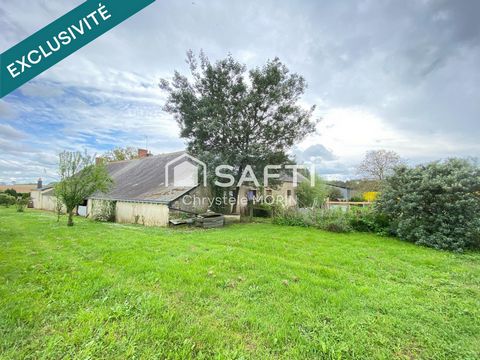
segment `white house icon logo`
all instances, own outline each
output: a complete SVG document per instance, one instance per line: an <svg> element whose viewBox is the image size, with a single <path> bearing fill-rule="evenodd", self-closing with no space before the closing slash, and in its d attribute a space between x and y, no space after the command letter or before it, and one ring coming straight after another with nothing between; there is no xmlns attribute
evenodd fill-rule
<svg viewBox="0 0 480 360"><path fill-rule="evenodd" d="M203 175L203 185L207 187L207 181L206 164L200 160L186 153L185 153L168 162L165 166L165 186L172 185L178 187L194 187L199 185L198 178L200 167ZM173 171L173 184L171 184L170 177L170 167Z"/></svg>

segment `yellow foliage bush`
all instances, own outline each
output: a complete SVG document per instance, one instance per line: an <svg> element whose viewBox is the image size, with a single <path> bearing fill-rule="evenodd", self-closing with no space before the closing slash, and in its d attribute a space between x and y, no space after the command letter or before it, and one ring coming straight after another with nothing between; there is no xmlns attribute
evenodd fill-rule
<svg viewBox="0 0 480 360"><path fill-rule="evenodd" d="M367 192L363 193L363 197L365 201L372 202L376 200L378 196L378 192L376 192L370 191L372 192Z"/></svg>

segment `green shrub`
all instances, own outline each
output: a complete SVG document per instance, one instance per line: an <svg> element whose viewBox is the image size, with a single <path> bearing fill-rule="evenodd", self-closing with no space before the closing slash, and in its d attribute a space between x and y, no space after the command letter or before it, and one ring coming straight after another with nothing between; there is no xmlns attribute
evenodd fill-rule
<svg viewBox="0 0 480 360"><path fill-rule="evenodd" d="M353 230L349 223L347 214L344 210L340 209L317 209L319 210L313 211L309 214L312 218L312 223L313 221L315 227L328 231L335 232L349 232Z"/></svg>
<svg viewBox="0 0 480 360"><path fill-rule="evenodd" d="M349 219L349 223L352 228L356 231L361 232L370 232L380 234L387 234L391 235L390 224L388 217L373 206L367 207L353 207L346 213Z"/></svg>
<svg viewBox="0 0 480 360"><path fill-rule="evenodd" d="M344 211L335 209L315 209L309 210L287 209L276 214L273 219L273 223L281 225L294 226L313 227L332 232L349 232L353 230L349 223L347 215Z"/></svg>
<svg viewBox="0 0 480 360"><path fill-rule="evenodd" d="M349 232L353 231L364 232L370 232L382 235L393 235L388 217L384 214L380 212L374 207L367 207L357 208L353 207L346 211L339 209L310 209L308 210L288 209L278 212L273 218L273 223L281 225L294 226L313 227L334 232Z"/></svg>
<svg viewBox="0 0 480 360"><path fill-rule="evenodd" d="M400 239L440 249L462 251L468 248L479 247L480 221L480 169L477 164L467 160L457 159L451 159L444 162L436 162L412 168L398 167L387 181L378 202L380 211L387 215Z"/></svg>
<svg viewBox="0 0 480 360"><path fill-rule="evenodd" d="M4 192L4 193L9 195L15 198L15 199L19 196L20 196L15 189L6 189Z"/></svg>
<svg viewBox="0 0 480 360"><path fill-rule="evenodd" d="M296 190L297 200L300 207L321 207L324 203L328 195L328 189L323 179L317 175L315 178L315 183L312 187L310 181L304 181L299 183Z"/></svg>
<svg viewBox="0 0 480 360"><path fill-rule="evenodd" d="M270 203L265 202L260 204L255 205L254 210L254 216L263 217L274 217L276 213L282 212L285 210L284 206L278 202L274 202Z"/></svg>
<svg viewBox="0 0 480 360"><path fill-rule="evenodd" d="M253 209L253 216L256 217L262 217L267 218L271 217L271 212L267 209L263 207L259 206L255 206Z"/></svg>
<svg viewBox="0 0 480 360"><path fill-rule="evenodd" d="M24 212L26 207L27 207L28 203L30 199L28 198L24 198L21 196L19 196L16 200L15 204L16 206L17 212Z"/></svg>
<svg viewBox="0 0 480 360"><path fill-rule="evenodd" d="M16 199L12 196L8 194L4 193L0 193L0 205L4 205L5 207L9 207L10 205L14 205L16 201Z"/></svg>
<svg viewBox="0 0 480 360"><path fill-rule="evenodd" d="M338 201L342 199L343 198L342 193L338 188L334 187L330 187L329 191L328 192L328 197L330 201Z"/></svg>
<svg viewBox="0 0 480 360"><path fill-rule="evenodd" d="M321 222L319 222L318 227L324 230L334 232L342 233L351 232L352 228L349 223L348 218L345 213L341 210L337 211L327 211L323 218Z"/></svg>
<svg viewBox="0 0 480 360"><path fill-rule="evenodd" d="M277 225L294 226L302 226L304 227L309 226L306 221L302 213L295 209L285 209L275 213L272 222Z"/></svg>

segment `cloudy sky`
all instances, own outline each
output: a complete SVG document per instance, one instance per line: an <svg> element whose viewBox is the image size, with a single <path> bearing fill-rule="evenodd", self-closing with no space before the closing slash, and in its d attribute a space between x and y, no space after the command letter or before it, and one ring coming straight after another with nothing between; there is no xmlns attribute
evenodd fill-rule
<svg viewBox="0 0 480 360"><path fill-rule="evenodd" d="M293 71L302 74L310 86L303 100L306 106L317 104L315 117L321 119L316 131L293 150L299 160L314 160L322 174L330 178L346 178L355 176L354 166L368 150L383 148L396 151L411 164L454 156L480 157L480 21L480 1L438 1L432 0L392 1L204 0L157 0L155 3L9 95L0 100L0 182L31 182L41 176L48 181L55 180L57 154L63 150L86 149L91 152L101 153L116 146L148 147L154 154L178 150L184 146L173 118L161 110L165 98L158 88L158 78L170 76L175 68L186 73L185 55L186 49L203 50L213 61L230 53L251 67L260 65L277 56ZM9 48L81 3L77 0L0 0L0 53Z"/></svg>

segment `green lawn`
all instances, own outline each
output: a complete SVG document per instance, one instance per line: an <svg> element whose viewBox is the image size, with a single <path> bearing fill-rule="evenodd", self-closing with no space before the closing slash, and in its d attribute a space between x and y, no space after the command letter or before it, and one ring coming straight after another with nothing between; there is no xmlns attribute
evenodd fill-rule
<svg viewBox="0 0 480 360"><path fill-rule="evenodd" d="M240 224L213 230L144 228L140 226L99 223L77 218L74 228L66 228L64 219L58 224L53 214L30 210L23 214L0 208L0 358L93 358L335 358L480 359L480 253L457 254L438 251L368 234L333 234L310 229L259 224Z"/></svg>

